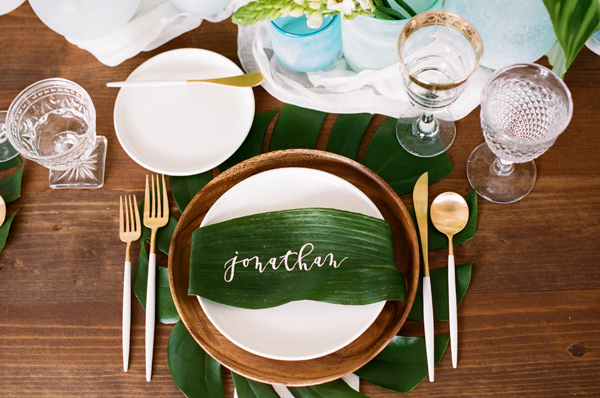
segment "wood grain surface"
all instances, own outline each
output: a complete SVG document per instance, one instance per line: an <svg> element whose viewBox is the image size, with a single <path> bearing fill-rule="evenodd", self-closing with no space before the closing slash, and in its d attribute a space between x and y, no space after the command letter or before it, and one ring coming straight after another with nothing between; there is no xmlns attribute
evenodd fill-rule
<svg viewBox="0 0 600 398"><path fill-rule="evenodd" d="M130 372L123 373L121 359L121 320L122 276L125 246L118 238L118 195L134 193L142 197L146 171L129 158L120 146L113 128L113 107L118 90L105 87L105 82L124 80L140 63L165 50L189 47L217 51L237 63L237 27L228 21L216 24L207 22L151 52L144 52L116 67L107 67L42 24L27 3L0 18L0 109L7 109L15 95L31 83L48 77L63 77L80 83L91 95L98 113L97 130L109 140L105 187L91 191L57 191L49 189L47 170L31 162L25 162L22 197L9 207L9 214L19 207L6 248L0 257L0 397L183 397L170 376L166 354L171 325L157 325L153 380L148 384L144 377L144 311L133 300ZM419 384L409 397L600 397L600 140L600 56L584 48L564 78L573 95L575 108L572 123L549 151L537 160L538 180L532 192L517 204L499 205L480 200L478 232L474 239L456 248L456 263L476 262L470 287L459 310L459 367L453 370L448 352L436 369L436 382ZM464 195L471 190L464 173L469 152L483 140L477 109L458 123L458 137L448 153L455 167L450 177L430 187L430 198L449 189ZM283 105L261 88L255 88L257 113L274 109ZM360 391L373 398L392 398L400 395L363 382ZM384 117L376 114L360 147L359 158ZM328 115L317 147L322 150L336 115ZM440 251L430 255L431 267L444 267L447 253ZM224 370L226 397L232 397L232 382ZM410 194L400 198L407 208L412 209ZM167 256L159 256L158 265L167 266ZM133 258L137 258L139 246L133 248ZM268 148L269 131L263 148ZM442 322L436 330L447 328Z"/></svg>

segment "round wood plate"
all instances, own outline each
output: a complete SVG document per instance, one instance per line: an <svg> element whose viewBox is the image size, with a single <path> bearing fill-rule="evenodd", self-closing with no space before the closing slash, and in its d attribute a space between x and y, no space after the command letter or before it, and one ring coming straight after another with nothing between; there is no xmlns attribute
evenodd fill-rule
<svg viewBox="0 0 600 398"><path fill-rule="evenodd" d="M337 379L360 368L378 354L395 336L405 321L413 304L417 290L419 274L419 252L416 232L409 214L397 195L379 176L355 161L332 153L314 150L295 149L271 152L252 158L229 169L208 183L193 199L186 208L177 225L171 243L168 262L170 287L174 302L182 320L193 337L206 352L227 368L243 376L264 383L303 386L319 384ZM217 330L204 313L196 296L188 295L191 235L198 228L206 213L221 195L238 183L251 176L265 171L285 167L300 167L316 169L330 173L348 181L365 193L377 207L385 219L392 227L396 266L404 275L407 285L406 301L388 301L377 318L363 334L342 349L325 356L307 360L285 361L266 358L247 352L230 341Z"/></svg>

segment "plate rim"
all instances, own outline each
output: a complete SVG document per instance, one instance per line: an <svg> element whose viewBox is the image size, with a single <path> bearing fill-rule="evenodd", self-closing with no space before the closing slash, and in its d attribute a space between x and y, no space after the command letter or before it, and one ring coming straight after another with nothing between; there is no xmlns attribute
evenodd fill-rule
<svg viewBox="0 0 600 398"><path fill-rule="evenodd" d="M354 160L328 152L309 149L291 149L265 153L233 166L213 179L193 198L184 211L175 229L169 250L168 263L169 284L175 305L182 321L191 335L206 352L225 367L245 377L264 383L291 386L306 386L324 383L337 379L362 367L384 349L396 335L406 320L414 302L418 285L420 264L417 234L410 215L398 196L386 182L369 169ZM205 213L220 196L237 182L261 171L289 166L296 166L320 169L345 179L367 194L392 226L394 245L403 245L406 252L406 257L395 258L397 266L406 268L404 274L407 284L406 301L388 301L377 318L364 333L343 348L328 355L308 360L282 361L258 356L242 349L223 336L206 318L196 297L187 295L187 286L189 279L189 242L192 232L196 230Z"/></svg>
<svg viewBox="0 0 600 398"><path fill-rule="evenodd" d="M117 139L121 147L132 160L141 166L151 171L162 174L174 176L187 176L209 171L220 164L236 152L242 144L250 131L253 122L253 118L249 118L247 129L243 139L239 143L231 152L228 157L217 163L187 171L182 171L162 169L149 164L133 154L131 150L123 144L122 136L123 132L117 127L118 111L119 103L123 101L122 96L123 90L127 88L120 88L116 97L113 112L113 125ZM131 71L125 81L130 81L131 76L136 73L148 69L148 65L158 62L163 58L172 57L176 55L184 56L188 53L202 55L209 55L228 63L240 73L245 73L242 68L233 61L221 54L210 50L199 48L193 48L183 47L162 52L151 57L140 64ZM256 99L252 88L239 88L251 94L251 97L249 113L253 115L256 108ZM128 88L134 90L135 88Z"/></svg>

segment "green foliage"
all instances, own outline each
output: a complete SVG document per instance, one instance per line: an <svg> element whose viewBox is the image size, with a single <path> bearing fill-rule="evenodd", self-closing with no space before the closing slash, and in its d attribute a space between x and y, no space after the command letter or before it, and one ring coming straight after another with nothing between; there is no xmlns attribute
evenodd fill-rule
<svg viewBox="0 0 600 398"><path fill-rule="evenodd" d="M405 151L396 139L396 128L397 119L387 118L380 126L366 151L361 163L379 175L400 195L407 193L412 191L417 180L424 172L428 171L430 185L444 178L452 172L452 165L446 152L434 157L426 158L417 157Z"/></svg>
<svg viewBox="0 0 600 398"><path fill-rule="evenodd" d="M21 165L15 172L0 180L0 194L7 205L18 199L21 195L21 191L22 177L24 166L21 162L19 157L16 157L11 160L0 163L0 170L6 170ZM17 209L16 211L6 218L0 227L0 253L6 245L12 223L18 211Z"/></svg>
<svg viewBox="0 0 600 398"><path fill-rule="evenodd" d="M434 321L448 321L449 317L448 288L448 274L447 267L442 268L431 269L430 273L433 295ZM458 265L455 267L456 283L457 305L460 305L470 283L473 263ZM419 282L418 289L408 320L413 321L423 322L423 305L422 278Z"/></svg>
<svg viewBox="0 0 600 398"><path fill-rule="evenodd" d="M384 350L366 365L355 372L360 378L387 389L401 393L407 393L411 391L427 377L428 373L426 358L425 342L423 337L412 337L396 336ZM434 349L435 363L438 364L447 348L449 335L435 335Z"/></svg>
<svg viewBox="0 0 600 398"><path fill-rule="evenodd" d="M305 387L288 387L289 390L295 398L329 398L333 397L340 398L367 398L367 397L349 386L346 382L340 379L334 381L318 385Z"/></svg>
<svg viewBox="0 0 600 398"><path fill-rule="evenodd" d="M573 62L579 52L593 33L600 29L600 2L597 0L543 0L544 4L548 10L559 45L555 45L549 54L549 61L553 66L553 71L562 77Z"/></svg>
<svg viewBox="0 0 600 398"><path fill-rule="evenodd" d="M170 335L167 352L169 369L176 385L188 398L224 398L224 393L221 374L221 365L201 349L201 348L189 333L184 324L180 320L174 327Z"/></svg>
<svg viewBox="0 0 600 398"><path fill-rule="evenodd" d="M180 319L171 295L168 278L168 269L157 265L156 278L156 320L165 324L172 324L178 322ZM148 279L148 263L149 261L148 254L143 244L142 244L132 285L134 293L142 307L146 309L147 277Z"/></svg>
<svg viewBox="0 0 600 398"><path fill-rule="evenodd" d="M310 300L349 305L363 305L388 300L405 300L405 280L395 265L391 226L385 221L380 219L342 210L319 208L306 208L261 213L238 218L202 227L193 232L191 243L190 275L189 294L201 296L215 302L242 308L257 309L275 307L292 301ZM288 253L283 264L280 256ZM312 244L310 248L302 250L306 244Z"/></svg>
<svg viewBox="0 0 600 398"><path fill-rule="evenodd" d="M271 385L262 383L252 380L243 377L233 372L231 372L238 398L280 398L280 397Z"/></svg>

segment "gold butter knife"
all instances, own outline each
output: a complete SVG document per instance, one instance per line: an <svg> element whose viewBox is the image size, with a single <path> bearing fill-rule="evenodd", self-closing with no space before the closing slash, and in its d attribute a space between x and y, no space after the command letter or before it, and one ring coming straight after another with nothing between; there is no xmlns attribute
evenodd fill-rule
<svg viewBox="0 0 600 398"><path fill-rule="evenodd" d="M111 82L107 83L107 87L163 87L183 85L199 83L222 85L236 87L254 87L259 85L264 81L264 77L261 72L252 73L227 77L207 79L173 80L153 80L131 81Z"/></svg>
<svg viewBox="0 0 600 398"><path fill-rule="evenodd" d="M426 353L427 359L429 378L430 382L434 382L434 340L433 317L433 311L431 285L428 260L428 224L427 220L428 214L428 174L426 171L416 182L413 193L413 200L415 213L420 236L424 268L423 287L423 309L425 336Z"/></svg>

